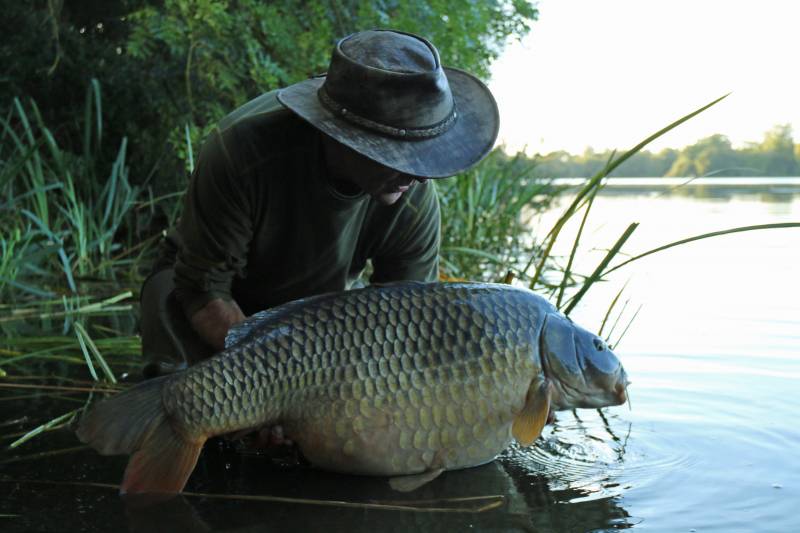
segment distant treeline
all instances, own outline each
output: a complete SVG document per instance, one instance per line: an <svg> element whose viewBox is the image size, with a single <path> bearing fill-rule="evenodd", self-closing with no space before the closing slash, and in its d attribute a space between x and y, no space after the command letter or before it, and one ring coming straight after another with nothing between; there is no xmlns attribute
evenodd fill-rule
<svg viewBox="0 0 800 533"><path fill-rule="evenodd" d="M747 143L744 147L734 148L726 136L719 134L712 135L682 149L665 149L658 152L643 151L636 154L614 171L610 176L629 177L695 176L800 176L800 144L794 144L791 125L778 125L766 133L762 142ZM588 147L582 155L573 155L561 150L534 157L538 174L544 177L580 177L593 175L604 167L611 155L611 151L597 152Z"/></svg>

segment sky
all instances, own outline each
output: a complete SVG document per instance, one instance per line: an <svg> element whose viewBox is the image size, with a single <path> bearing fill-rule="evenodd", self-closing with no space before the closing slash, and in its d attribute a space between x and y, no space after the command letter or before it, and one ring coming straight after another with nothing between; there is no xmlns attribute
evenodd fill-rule
<svg viewBox="0 0 800 533"><path fill-rule="evenodd" d="M597 150L630 148L657 130L722 95L731 93L727 99L662 137L647 148L656 151L666 147L682 148L716 132L727 136L735 146L762 140L764 133L777 124L792 124L796 143L800 137L800 0L539 0L540 15L527 38L511 43L493 65L490 86L500 109L501 124L499 141L512 153L524 149L531 153L564 150L581 154L589 146Z"/></svg>

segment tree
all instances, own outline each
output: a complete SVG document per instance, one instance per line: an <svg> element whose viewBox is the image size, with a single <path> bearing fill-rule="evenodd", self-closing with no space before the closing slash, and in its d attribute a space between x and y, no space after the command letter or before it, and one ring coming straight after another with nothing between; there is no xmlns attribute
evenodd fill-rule
<svg viewBox="0 0 800 533"><path fill-rule="evenodd" d="M740 166L737 156L731 145L730 141L725 135L716 134L700 140L696 143L685 148L680 154L665 175L670 176L700 176L707 175L713 172L724 175L734 170Z"/></svg>
<svg viewBox="0 0 800 533"><path fill-rule="evenodd" d="M642 151L635 154L610 175L616 177L637 176L800 176L800 146L794 143L790 125L777 125L765 134L763 142L750 143L743 148L734 149L726 136L720 134L712 135L682 149L665 149L657 153ZM546 177L584 177L593 175L604 166L612 155L612 151L596 152L588 147L581 155L573 155L563 151L558 151L536 157L537 173Z"/></svg>
<svg viewBox="0 0 800 533"><path fill-rule="evenodd" d="M102 81L104 100L101 105L104 121L105 138L113 141L108 147L108 157L98 162L105 167L116 156L119 140L122 136L142 137L142 133L156 137L147 126L157 120L149 103L152 88L149 81L125 53L130 27L126 14L141 7L146 0L72 0L66 3L56 0L21 2L13 0L0 0L0 9L4 15L0 19L0 62L3 66L0 82L0 103L6 110L17 96L27 107L29 98L36 102L43 121L56 135L59 145L65 149L80 153L83 141L82 125L87 86L93 77ZM146 159L154 161L158 154L157 147L165 142L162 138L155 142L137 143L131 149L152 155Z"/></svg>
<svg viewBox="0 0 800 533"><path fill-rule="evenodd" d="M766 175L775 176L791 176L796 175L800 169L795 154L795 147L792 135L792 129L790 124L785 124L775 126L765 134L764 138L758 150L762 155L764 159L764 168Z"/></svg>
<svg viewBox="0 0 800 533"><path fill-rule="evenodd" d="M334 41L359 29L390 27L423 35L439 47L444 65L463 68L486 78L491 61L500 53L508 39L525 36L538 11L526 0L269 0L74 0L66 4L59 0L35 0L32 4L0 0L4 15L0 29L11 41L0 46L0 58L8 75L0 81L0 95L8 104L14 96L30 95L37 100L45 122L65 126L57 129L65 136L72 135L79 147L81 138L75 125L81 121L86 84L97 77L103 86L103 115L118 140L123 134L131 138L132 179L141 183L158 162L159 183L175 189L184 175L179 156L186 156L186 125L194 145L200 142L205 131L227 112L260 93L296 82L326 69Z"/></svg>

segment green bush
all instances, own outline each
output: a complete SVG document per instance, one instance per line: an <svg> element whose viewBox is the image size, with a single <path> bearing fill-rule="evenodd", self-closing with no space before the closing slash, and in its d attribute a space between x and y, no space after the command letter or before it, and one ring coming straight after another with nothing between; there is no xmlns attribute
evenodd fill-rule
<svg viewBox="0 0 800 533"><path fill-rule="evenodd" d="M131 181L138 185L151 185L160 193L184 188L188 155L185 131L188 126L192 143L197 146L210 126L232 109L263 92L307 78L326 69L334 40L357 30L388 26L425 35L439 46L444 64L470 70L486 78L490 62L499 54L508 38L524 36L538 12L528 1L516 0L403 0L356 1L352 0L160 0L78 0L71 2L37 1L24 3L0 0L3 13L0 26L4 39L0 47L5 76L0 79L0 100L4 105L22 94L40 102L42 115L63 149L78 153L82 142L81 115L84 88L91 78L102 80L106 100L105 115L109 138L130 137ZM96 163L102 167L112 164L117 154L110 149L96 156Z"/></svg>

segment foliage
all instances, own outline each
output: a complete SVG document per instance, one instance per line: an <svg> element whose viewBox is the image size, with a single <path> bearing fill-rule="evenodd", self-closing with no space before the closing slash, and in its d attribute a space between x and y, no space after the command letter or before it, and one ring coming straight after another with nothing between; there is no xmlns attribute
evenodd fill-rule
<svg viewBox="0 0 800 533"><path fill-rule="evenodd" d="M442 269L446 277L490 281L500 281L509 270L519 272L521 258L529 256L537 245L527 238L532 217L550 206L556 192L548 183L533 176L533 168L520 156L509 158L496 149L479 167L453 178L436 181L442 212L442 240L441 259Z"/></svg>
<svg viewBox="0 0 800 533"><path fill-rule="evenodd" d="M170 195L145 201L142 188L129 184L126 157L128 141L123 137L118 150L118 156L107 173L98 172L95 157L107 139L103 125L100 86L95 80L87 90L83 116L84 146L78 155L62 150L32 100L26 107L17 99L2 126L4 133L0 140L0 190L5 201L0 207L0 221L3 225L0 243L4 252L0 267L0 295L7 301L28 300L32 297L48 299L60 294L86 294L82 281L127 280L139 282L141 259L147 255L158 234L152 230L155 205L162 201L166 211L174 213L179 195ZM438 182L443 214L442 266L445 274L452 277L498 281L509 270L520 272L519 258L532 254L537 244L524 237L531 218L550 205L557 191L533 176L533 167L521 156L510 158L498 149L480 165L466 174Z"/></svg>
<svg viewBox="0 0 800 533"><path fill-rule="evenodd" d="M491 60L499 54L508 39L525 35L538 10L525 0L407 0L303 0L160 0L80 0L67 3L57 0L36 0L32 4L0 0L4 15L0 24L0 31L9 38L0 45L0 55L6 74L0 81L0 102L9 102L21 93L32 97L43 106L41 112L45 122L52 125L63 149L74 150L80 146L79 113L85 84L92 78L102 79L108 102L106 113L111 138L135 138L130 155L133 183L144 185L155 176L152 185L161 192L179 190L185 186L185 162L190 158L184 141L187 124L193 146L200 142L207 130L226 113L264 91L290 84L325 70L334 41L350 32L375 27L392 27L426 36L440 48L444 65L462 68L486 77ZM113 160L116 154L109 152L97 162L103 166Z"/></svg>
<svg viewBox="0 0 800 533"><path fill-rule="evenodd" d="M738 161L734 161L735 155L731 143L724 135L717 134L700 140L696 143L683 149L665 175L672 176L701 176L713 170L724 169L732 163L730 172L738 173L738 169L732 168L737 166Z"/></svg>
<svg viewBox="0 0 800 533"><path fill-rule="evenodd" d="M26 106L16 98L7 119L1 121L0 150L0 245L4 253L0 264L0 299L9 301L21 294L46 297L65 292L78 293L80 281L92 279L115 279L127 267L135 267L136 263L123 248L122 242L133 243L137 237L135 202L141 191L129 183L126 159L127 139L123 138L118 146L116 158L104 175L96 172L95 157L103 140L99 85L95 82L89 86L84 109L84 145L79 155L63 150L52 132L44 123L38 108L33 100Z"/></svg>
<svg viewBox="0 0 800 533"><path fill-rule="evenodd" d="M527 0L493 0L488 2L427 0L358 2L347 0L274 1L242 0L82 0L66 3L59 0L39 0L28 4L1 0L0 30L6 37L0 45L5 76L0 77L0 99L9 107L0 138L0 250L0 297L10 299L78 292L81 281L135 276L140 257L152 240L141 240L178 213L175 191L184 190L191 153L217 119L260 92L289 84L325 70L334 40L356 30L373 27L393 27L427 36L440 47L443 63L486 75L490 61L499 54L508 38L523 36L538 13ZM143 192L154 191L163 202L139 203ZM103 79L103 100L101 94L97 78Z"/></svg>
<svg viewBox="0 0 800 533"><path fill-rule="evenodd" d="M789 176L800 175L800 158L796 154L800 145L795 145L793 139L791 125L784 125L777 125L771 130L766 133L761 143L749 143L742 151L744 156L753 159L753 166L763 169L767 176Z"/></svg>
<svg viewBox="0 0 800 533"><path fill-rule="evenodd" d="M165 64L172 75L166 81L179 92L182 106L161 105L158 110L174 126L170 137L173 147L182 147L183 123L190 124L193 144L199 142L211 126L227 112L260 93L299 81L326 69L332 44L340 37L361 29L376 27L391 27L428 36L441 48L444 62L486 75L490 61L495 58L510 35L524 35L528 30L528 21L536 17L536 10L526 2L416 1L390 2L333 1L321 0L300 3L288 0L265 3L255 0L166 0L162 7L149 6L131 14L132 29L127 51L149 70L161 70ZM459 13L451 20L447 13Z"/></svg>
<svg viewBox="0 0 800 533"><path fill-rule="evenodd" d="M657 153L643 151L634 155L625 166L614 170L611 176L700 176L712 174L716 176L800 176L800 144L796 145L793 140L791 126L779 125L765 133L762 143L750 143L739 149L734 148L726 136L717 134L710 136L680 150L665 149ZM589 175L601 168L611 155L610 151L596 152L589 148L581 155L572 155L562 151L550 153L536 158L536 163L541 174L550 177L571 177Z"/></svg>
<svg viewBox="0 0 800 533"><path fill-rule="evenodd" d="M165 136L152 125L159 123L152 105L153 99L168 96L153 94L154 83L125 52L130 26L126 14L140 7L147 0L77 0L66 2L59 0L35 0L23 2L0 0L3 15L0 19L0 61L3 65L3 73L0 77L0 109L6 109L16 97L30 98L39 104L39 113L64 152L80 153L83 148L83 115L86 87L92 78L102 80L107 104L104 110L106 137L112 139L130 138L136 139L128 153L128 160L138 162L131 179L140 184L144 182L164 150ZM118 146L107 145L94 155L94 163L100 168L106 168L116 159Z"/></svg>

